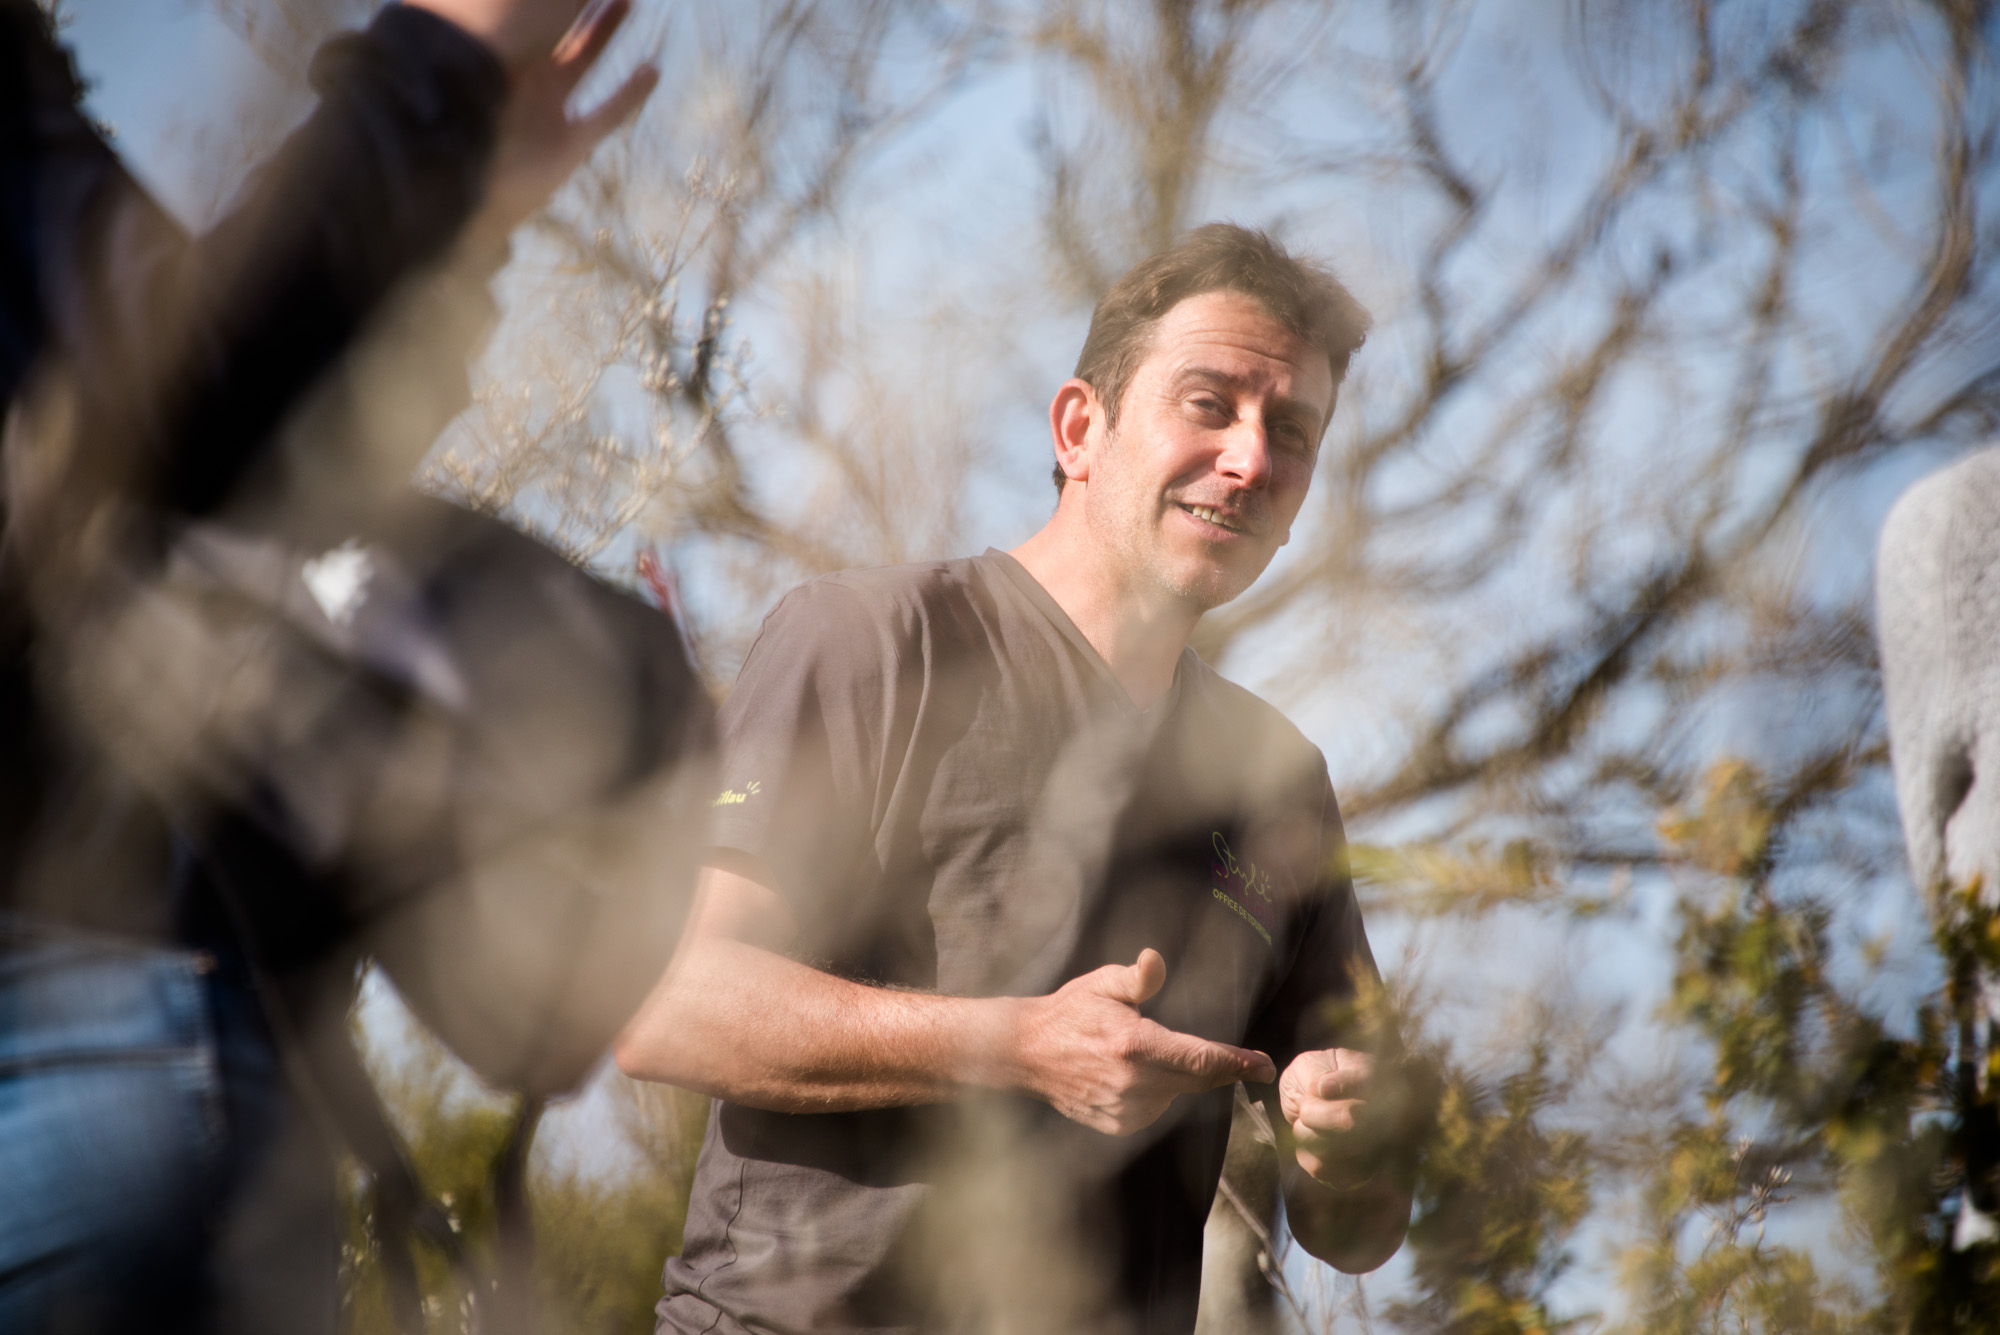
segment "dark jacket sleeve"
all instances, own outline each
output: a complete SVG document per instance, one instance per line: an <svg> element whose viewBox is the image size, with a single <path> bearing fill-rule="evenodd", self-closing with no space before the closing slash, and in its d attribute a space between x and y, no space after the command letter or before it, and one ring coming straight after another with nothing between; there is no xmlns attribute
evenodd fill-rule
<svg viewBox="0 0 2000 1335"><path fill-rule="evenodd" d="M281 434L278 428L404 277L440 259L481 197L506 89L505 72L484 45L427 12L391 5L365 32L331 42L314 65L320 105L249 184L232 212L203 236L191 237L136 183L79 108L79 84L37 0L0 0L0 493L0 908L16 895L31 840L59 846L45 800L66 788L71 747L43 690L48 662L84 603L115 600L122 577L158 553L174 511L195 515L218 505ZM122 928L130 914L69 915Z"/></svg>
<svg viewBox="0 0 2000 1335"><path fill-rule="evenodd" d="M32 0L0 0L0 282L0 387L10 400L32 362L53 362L76 384L80 449L105 451L109 484L172 511L197 514L220 503L300 395L344 349L399 278L441 256L480 198L506 88L504 71L484 45L427 12L392 4L364 32L330 42L313 65L320 106L254 179L232 212L205 235L191 239L129 176L77 108L74 78Z"/></svg>

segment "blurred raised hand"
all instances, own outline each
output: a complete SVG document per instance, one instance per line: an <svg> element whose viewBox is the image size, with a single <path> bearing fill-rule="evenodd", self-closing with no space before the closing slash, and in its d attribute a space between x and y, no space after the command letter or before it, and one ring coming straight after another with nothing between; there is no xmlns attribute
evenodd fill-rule
<svg viewBox="0 0 2000 1335"><path fill-rule="evenodd" d="M585 0L404 0L413 7L424 9L450 21L487 44L512 72L546 57L571 28L586 7Z"/></svg>
<svg viewBox="0 0 2000 1335"><path fill-rule="evenodd" d="M583 6L575 0L409 0L457 24L490 45L510 71L511 94L501 120L485 202L468 227L471 248L496 246L510 231L541 207L608 134L635 114L658 83L658 70L649 63L641 65L613 92L594 108L572 116L568 101L630 14L630 0Z"/></svg>

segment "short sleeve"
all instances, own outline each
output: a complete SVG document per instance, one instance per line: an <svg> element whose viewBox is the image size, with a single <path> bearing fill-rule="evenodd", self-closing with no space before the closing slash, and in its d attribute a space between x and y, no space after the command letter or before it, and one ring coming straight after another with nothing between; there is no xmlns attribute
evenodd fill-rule
<svg viewBox="0 0 2000 1335"><path fill-rule="evenodd" d="M1351 1005L1362 982L1380 981L1346 863L1344 833L1333 792L1321 762L1319 834L1316 862L1301 873L1311 887L1300 901L1290 935L1296 943L1287 969L1252 1022L1248 1043L1271 1056L1280 1073L1299 1053L1338 1045L1372 1050L1378 1045L1357 1026Z"/></svg>
<svg viewBox="0 0 2000 1335"><path fill-rule="evenodd" d="M827 914L837 912L871 845L874 803L880 774L884 723L894 707L895 651L859 595L824 579L794 590L769 614L719 715L721 788L712 800L711 845L761 860L812 940Z"/></svg>

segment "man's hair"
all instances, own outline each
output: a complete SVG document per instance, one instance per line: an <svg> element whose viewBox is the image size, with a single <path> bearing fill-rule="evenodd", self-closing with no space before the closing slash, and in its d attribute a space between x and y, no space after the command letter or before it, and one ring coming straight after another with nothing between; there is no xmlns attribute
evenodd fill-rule
<svg viewBox="0 0 2000 1335"><path fill-rule="evenodd" d="M1237 292L1256 301L1293 333L1326 355L1336 390L1370 326L1370 316L1327 266L1291 255L1264 232L1228 223L1211 223L1186 232L1174 246L1150 256L1124 273L1098 302L1073 375L1093 386L1105 407L1107 425L1114 425L1129 381L1150 350L1153 332L1161 319L1183 300L1214 291ZM1067 481L1059 462L1052 473L1059 493Z"/></svg>

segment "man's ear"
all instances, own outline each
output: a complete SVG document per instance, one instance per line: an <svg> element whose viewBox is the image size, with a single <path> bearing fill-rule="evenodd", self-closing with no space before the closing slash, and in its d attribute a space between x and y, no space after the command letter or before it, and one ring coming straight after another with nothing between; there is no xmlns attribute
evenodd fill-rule
<svg viewBox="0 0 2000 1335"><path fill-rule="evenodd" d="M1050 423L1056 463L1068 480L1087 482L1092 451L1099 435L1092 427L1101 426L1102 408L1096 390L1085 380L1071 378L1057 390L1050 407Z"/></svg>

